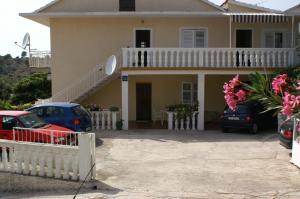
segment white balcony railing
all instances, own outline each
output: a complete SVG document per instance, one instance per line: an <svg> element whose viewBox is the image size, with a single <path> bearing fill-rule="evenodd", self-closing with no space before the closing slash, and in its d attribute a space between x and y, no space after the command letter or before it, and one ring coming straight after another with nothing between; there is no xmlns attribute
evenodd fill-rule
<svg viewBox="0 0 300 199"><path fill-rule="evenodd" d="M184 67L189 68L261 68L265 67L270 68L287 67L293 65L295 49L289 48L274 49L272 48L123 48L123 67L130 68L172 68L176 67L180 68Z"/></svg>
<svg viewBox="0 0 300 199"><path fill-rule="evenodd" d="M51 66L51 52L49 51L35 51L30 53L29 61L29 65L30 67L39 68L50 68Z"/></svg>

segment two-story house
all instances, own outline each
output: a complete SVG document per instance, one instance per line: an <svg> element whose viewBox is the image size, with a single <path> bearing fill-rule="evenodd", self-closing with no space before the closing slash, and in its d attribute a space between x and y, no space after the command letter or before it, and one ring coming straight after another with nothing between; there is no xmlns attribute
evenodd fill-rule
<svg viewBox="0 0 300 199"><path fill-rule="evenodd" d="M233 0L227 0L220 7L206 0L57 0L31 13L23 13L19 15L50 27L51 34L52 101L70 101L79 102L86 105L93 104L98 104L104 107L117 106L121 108L121 115L125 129L129 128L130 121L149 121L154 120L158 113L169 105L183 103L188 104L199 103L197 118L197 128L203 131L205 122L210 120L223 111L225 104L222 91L223 83L234 75L239 74L246 79L248 74L255 72L268 72L281 67L288 67L299 63L296 45L299 33L300 13L300 5L283 12L244 3ZM110 55L117 55L117 70L111 76L105 75L103 67L107 59Z"/></svg>

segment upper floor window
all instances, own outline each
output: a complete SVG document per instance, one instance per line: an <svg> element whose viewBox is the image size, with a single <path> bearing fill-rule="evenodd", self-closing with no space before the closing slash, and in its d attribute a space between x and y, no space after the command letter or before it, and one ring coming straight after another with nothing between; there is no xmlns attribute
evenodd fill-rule
<svg viewBox="0 0 300 199"><path fill-rule="evenodd" d="M119 0L119 11L135 11L135 0Z"/></svg>
<svg viewBox="0 0 300 199"><path fill-rule="evenodd" d="M202 48L207 47L207 30L205 29L182 29L181 32L181 47L186 48Z"/></svg>
<svg viewBox="0 0 300 199"><path fill-rule="evenodd" d="M266 31L264 35L264 46L267 48L290 48L291 46L291 33L286 31Z"/></svg>

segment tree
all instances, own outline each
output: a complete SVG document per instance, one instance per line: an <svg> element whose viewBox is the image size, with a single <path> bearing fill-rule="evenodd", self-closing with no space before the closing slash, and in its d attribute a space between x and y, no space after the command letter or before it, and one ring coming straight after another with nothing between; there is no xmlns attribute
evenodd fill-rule
<svg viewBox="0 0 300 199"><path fill-rule="evenodd" d="M13 89L13 93L14 93L11 100L13 104L17 105L22 104L34 102L38 99L46 99L50 97L51 97L51 81L47 79L47 74L45 73L36 73L32 75L21 80L15 85Z"/></svg>
<svg viewBox="0 0 300 199"><path fill-rule="evenodd" d="M5 80L0 79L0 100L8 100L10 97L12 90L10 85L4 81Z"/></svg>
<svg viewBox="0 0 300 199"><path fill-rule="evenodd" d="M26 51L22 51L21 56L21 58L23 58L27 56L27 52Z"/></svg>

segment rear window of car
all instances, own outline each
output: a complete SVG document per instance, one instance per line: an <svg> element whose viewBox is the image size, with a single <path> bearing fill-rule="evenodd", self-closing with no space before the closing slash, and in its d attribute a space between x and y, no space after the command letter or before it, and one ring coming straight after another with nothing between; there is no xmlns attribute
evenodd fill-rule
<svg viewBox="0 0 300 199"><path fill-rule="evenodd" d="M226 112L227 113L249 113L250 111L249 107L244 105L238 105L236 111L231 110L229 107L227 107Z"/></svg>
<svg viewBox="0 0 300 199"><path fill-rule="evenodd" d="M90 114L81 106L75 106L77 107L73 107L72 109L75 115L78 116L87 116Z"/></svg>

